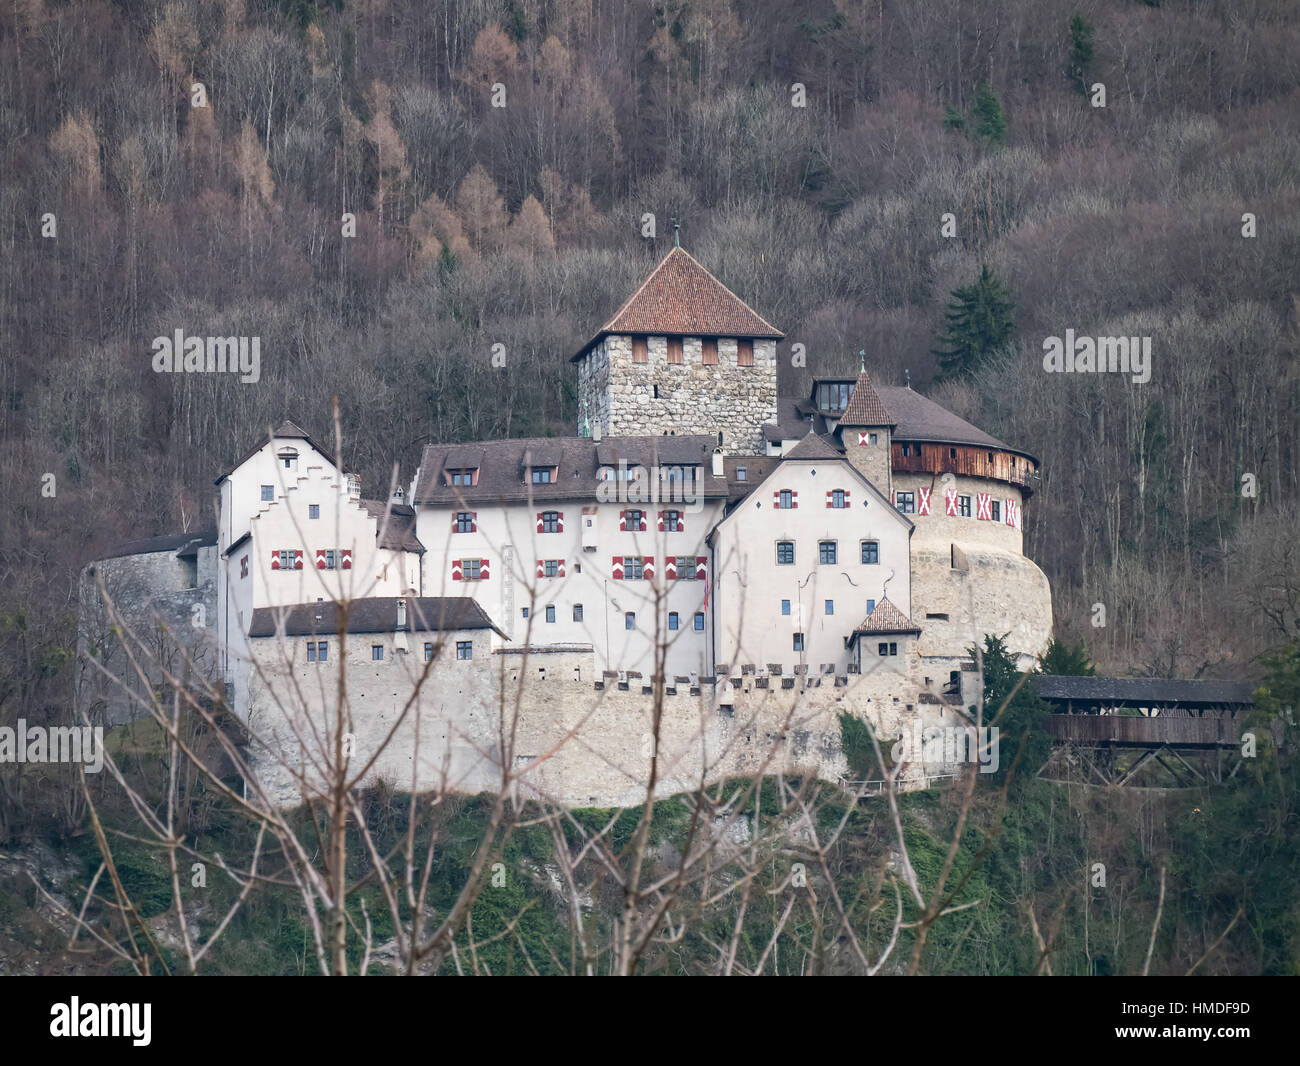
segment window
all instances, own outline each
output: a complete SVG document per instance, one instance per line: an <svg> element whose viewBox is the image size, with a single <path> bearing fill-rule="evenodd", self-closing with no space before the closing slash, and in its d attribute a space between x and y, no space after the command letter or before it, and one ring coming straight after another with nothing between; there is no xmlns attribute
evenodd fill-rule
<svg viewBox="0 0 1300 1066"><path fill-rule="evenodd" d="M737 366L754 366L754 359L753 344L752 340L742 339L738 341L737 350Z"/></svg>
<svg viewBox="0 0 1300 1066"><path fill-rule="evenodd" d="M544 484L552 482L552 468L546 468L538 469L536 468L530 468L531 483L536 484Z"/></svg>
<svg viewBox="0 0 1300 1066"><path fill-rule="evenodd" d="M777 542L777 561L778 565L793 565L794 561L794 543L789 541Z"/></svg>
<svg viewBox="0 0 1300 1066"><path fill-rule="evenodd" d="M927 613L926 616L927 620L937 620L948 621L950 616L946 613Z"/></svg>
<svg viewBox="0 0 1300 1066"><path fill-rule="evenodd" d="M261 501L274 501L274 485L261 485Z"/></svg>
<svg viewBox="0 0 1300 1066"><path fill-rule="evenodd" d="M644 557L624 557L624 580L644 580Z"/></svg>
<svg viewBox="0 0 1300 1066"><path fill-rule="evenodd" d="M804 649L804 634L799 632L793 634L793 650L797 652L802 652Z"/></svg>
<svg viewBox="0 0 1300 1066"><path fill-rule="evenodd" d="M433 657L434 644L431 642L424 642L424 657L425 661L432 661Z"/></svg>
<svg viewBox="0 0 1300 1066"><path fill-rule="evenodd" d="M955 459L957 454L955 447L950 449L950 458Z"/></svg>
<svg viewBox="0 0 1300 1066"><path fill-rule="evenodd" d="M466 559L462 561L462 571L463 579L469 581L478 580L482 580L482 566L483 560L479 559Z"/></svg>
<svg viewBox="0 0 1300 1066"><path fill-rule="evenodd" d="M834 509L844 509L846 506L845 490L833 490L831 494L831 502L830 506Z"/></svg>
<svg viewBox="0 0 1300 1066"><path fill-rule="evenodd" d="M837 542L833 541L821 541L819 544L819 562L824 565L834 565L837 561Z"/></svg>
<svg viewBox="0 0 1300 1066"><path fill-rule="evenodd" d="M1001 501L997 500L993 500L990 505L991 509L991 520L994 522L1001 522Z"/></svg>
<svg viewBox="0 0 1300 1066"><path fill-rule="evenodd" d="M665 531L674 532L681 530L681 513L676 510L663 511L663 527Z"/></svg>
<svg viewBox="0 0 1300 1066"><path fill-rule="evenodd" d="M281 570L293 570L295 567L295 550L291 549L284 549L278 551Z"/></svg>
<svg viewBox="0 0 1300 1066"><path fill-rule="evenodd" d="M900 513L907 514L915 513L915 493L910 491L896 491L895 507Z"/></svg>
<svg viewBox="0 0 1300 1066"><path fill-rule="evenodd" d="M778 507L781 509L791 509L793 506L793 494L792 490L780 490L778 498Z"/></svg>
<svg viewBox="0 0 1300 1066"><path fill-rule="evenodd" d="M473 512L457 512L455 530L458 533L466 533L475 531L475 521Z"/></svg>
<svg viewBox="0 0 1300 1066"><path fill-rule="evenodd" d="M696 561L694 557L676 557L675 566L677 580L685 580L692 581L697 579L697 574Z"/></svg>
<svg viewBox="0 0 1300 1066"><path fill-rule="evenodd" d="M325 569L332 570L336 568L336 554L335 550L325 550Z"/></svg>
<svg viewBox="0 0 1300 1066"><path fill-rule="evenodd" d="M683 342L681 337L669 337L667 340L667 362L670 364L683 364Z"/></svg>
<svg viewBox="0 0 1300 1066"><path fill-rule="evenodd" d="M547 605L545 609L545 619L547 623L554 623L556 620L556 610L554 605Z"/></svg>
<svg viewBox="0 0 1300 1066"><path fill-rule="evenodd" d="M679 614L676 612L670 612L668 616L668 629L674 631L679 629Z"/></svg>
<svg viewBox="0 0 1300 1066"><path fill-rule="evenodd" d="M824 613L829 616L834 614L834 601L829 599L824 601Z"/></svg>
<svg viewBox="0 0 1300 1066"><path fill-rule="evenodd" d="M525 619L529 618L530 614L530 607L522 607L521 610L522 618Z"/></svg>
<svg viewBox="0 0 1300 1066"><path fill-rule="evenodd" d="M868 599L866 602L866 609L868 617L872 612L873 613L877 602L873 599Z"/></svg>
<svg viewBox="0 0 1300 1066"><path fill-rule="evenodd" d="M475 482L476 467L471 469L455 470L448 471L451 485L456 486L472 486Z"/></svg>
<svg viewBox="0 0 1300 1066"><path fill-rule="evenodd" d="M307 662L316 662L316 642L307 642Z"/></svg>
<svg viewBox="0 0 1300 1066"><path fill-rule="evenodd" d="M456 645L458 660L468 660L472 659L473 647L472 641L458 641Z"/></svg>
<svg viewBox="0 0 1300 1066"><path fill-rule="evenodd" d="M547 533L555 533L560 532L560 512L556 511L546 511L542 513L542 532Z"/></svg>
<svg viewBox="0 0 1300 1066"><path fill-rule="evenodd" d="M897 656L897 642L880 642L878 645L878 654L882 657Z"/></svg>
<svg viewBox="0 0 1300 1066"><path fill-rule="evenodd" d="M309 519L315 520L320 518L320 504L309 504Z"/></svg>
<svg viewBox="0 0 1300 1066"><path fill-rule="evenodd" d="M735 480L739 482L747 481L747 468L743 466L737 466L735 469Z"/></svg>
<svg viewBox="0 0 1300 1066"><path fill-rule="evenodd" d="M628 531L637 531L643 529L644 519L644 512L640 510L626 510L626 526Z"/></svg>
<svg viewBox="0 0 1300 1066"><path fill-rule="evenodd" d="M718 352L716 339L703 339L701 347L702 365L718 365Z"/></svg>
<svg viewBox="0 0 1300 1066"><path fill-rule="evenodd" d="M971 517L971 499L970 495L958 495L957 499L958 509L958 514L963 517Z"/></svg>
<svg viewBox="0 0 1300 1066"><path fill-rule="evenodd" d="M703 632L705 627L705 615L701 612L697 612L694 616L693 623L693 627L696 632Z"/></svg>
<svg viewBox="0 0 1300 1066"><path fill-rule="evenodd" d="M873 446L877 445L878 441L878 435L875 433L868 433L868 441L869 445Z"/></svg>
<svg viewBox="0 0 1300 1066"><path fill-rule="evenodd" d="M845 381L840 383L824 383L819 386L819 401L818 405L821 410L836 411L843 411L847 406L851 391L851 385Z"/></svg>
<svg viewBox="0 0 1300 1066"><path fill-rule="evenodd" d="M328 659L328 641L319 641L317 644L317 662L326 662Z"/></svg>
<svg viewBox="0 0 1300 1066"><path fill-rule="evenodd" d="M635 629L635 612L625 612L625 629L629 631Z"/></svg>
<svg viewBox="0 0 1300 1066"><path fill-rule="evenodd" d="M901 443L901 456L906 457L912 455L911 444L907 443Z"/></svg>
<svg viewBox="0 0 1300 1066"><path fill-rule="evenodd" d="M247 555L241 557L240 563L241 569L240 578L248 578L248 572L249 556Z"/></svg>
<svg viewBox="0 0 1300 1066"><path fill-rule="evenodd" d="M781 599L781 614L788 617L791 613L791 601L788 599Z"/></svg>
<svg viewBox="0 0 1300 1066"><path fill-rule="evenodd" d="M543 564L543 573L545 577L556 577L559 573L559 560L545 560Z"/></svg>
<svg viewBox="0 0 1300 1066"><path fill-rule="evenodd" d="M574 622L579 622L583 621L583 605L579 603L573 605L572 616Z"/></svg>
<svg viewBox="0 0 1300 1066"><path fill-rule="evenodd" d="M875 541L863 541L861 544L861 563L871 565L879 564L879 544Z"/></svg>
<svg viewBox="0 0 1300 1066"><path fill-rule="evenodd" d="M638 336L633 338L632 343L632 362L636 364L644 364L648 362L648 345L647 338L643 336Z"/></svg>
<svg viewBox="0 0 1300 1066"><path fill-rule="evenodd" d="M372 661L382 661L384 657L384 646L381 644L377 645L372 645Z"/></svg>

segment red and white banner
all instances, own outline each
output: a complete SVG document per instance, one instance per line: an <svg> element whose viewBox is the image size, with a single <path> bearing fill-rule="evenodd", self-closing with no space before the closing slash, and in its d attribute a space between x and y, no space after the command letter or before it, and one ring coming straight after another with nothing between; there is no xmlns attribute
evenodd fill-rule
<svg viewBox="0 0 1300 1066"><path fill-rule="evenodd" d="M923 487L918 487L917 492L917 513L920 515L930 515L930 508L931 488Z"/></svg>

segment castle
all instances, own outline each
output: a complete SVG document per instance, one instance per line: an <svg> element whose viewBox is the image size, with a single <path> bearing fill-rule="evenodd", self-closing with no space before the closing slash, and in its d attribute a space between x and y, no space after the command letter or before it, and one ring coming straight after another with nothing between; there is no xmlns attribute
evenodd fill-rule
<svg viewBox="0 0 1300 1066"><path fill-rule="evenodd" d="M1025 666L1046 646L1052 624L1049 582L1023 551L1022 512L1038 480L1037 463L910 389L874 383L864 365L856 377L815 379L809 396L779 395L776 350L782 335L685 251L676 246L575 356L581 422L576 436L427 445L410 484L385 500L366 499L329 449L289 420L218 478L219 524L215 532L135 543L87 568L82 594L82 655L104 655L96 574L124 614L154 628L160 618L224 687L231 707L262 740L261 771L282 803L297 801L320 715L336 709L341 687L357 750L400 787L496 788L505 761L525 787L568 804L610 806L643 801L649 758L658 757L659 794L754 770L842 775L838 714L847 708L885 731L956 721L975 697L969 648L988 633L1004 635ZM128 673L110 661L81 674L79 701L115 722L131 715L127 700L103 675Z"/></svg>

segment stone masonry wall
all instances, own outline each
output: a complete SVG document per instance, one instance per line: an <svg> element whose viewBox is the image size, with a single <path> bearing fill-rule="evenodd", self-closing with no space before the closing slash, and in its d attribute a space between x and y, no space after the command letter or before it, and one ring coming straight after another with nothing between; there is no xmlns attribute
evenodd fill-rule
<svg viewBox="0 0 1300 1066"><path fill-rule="evenodd" d="M632 336L608 336L579 363L579 395L586 398L589 418L608 435L723 433L723 450L729 454L762 454L765 450L761 427L777 419L776 341L754 340L754 367L738 367L736 339L718 340L718 365L703 366L701 338L683 338L683 364L667 363L667 337L649 337L647 364L632 363Z"/></svg>

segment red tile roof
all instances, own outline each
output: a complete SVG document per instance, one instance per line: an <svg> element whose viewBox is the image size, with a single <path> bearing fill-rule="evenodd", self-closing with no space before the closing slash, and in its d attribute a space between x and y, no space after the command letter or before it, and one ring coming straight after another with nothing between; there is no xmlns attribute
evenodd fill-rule
<svg viewBox="0 0 1300 1066"><path fill-rule="evenodd" d="M892 426L895 422L873 386L867 373L864 369L858 376L847 405L838 424L847 427Z"/></svg>
<svg viewBox="0 0 1300 1066"><path fill-rule="evenodd" d="M637 334L780 339L783 334L755 312L682 248L674 248L574 359L580 358L592 344L607 334Z"/></svg>
<svg viewBox="0 0 1300 1066"><path fill-rule="evenodd" d="M867 618L854 629L854 633L860 635L872 635L918 633L922 631L902 611L886 598L878 602Z"/></svg>

